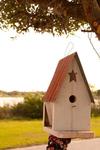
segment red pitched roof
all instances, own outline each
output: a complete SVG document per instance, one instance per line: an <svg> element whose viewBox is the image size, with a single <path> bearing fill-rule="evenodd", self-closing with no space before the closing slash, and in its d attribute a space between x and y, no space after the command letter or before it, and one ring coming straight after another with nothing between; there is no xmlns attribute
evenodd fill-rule
<svg viewBox="0 0 100 150"><path fill-rule="evenodd" d="M58 93L62 83L63 82L67 72L67 69L69 65L73 60L74 58L77 59L78 63L82 73L84 79L87 86L88 91L92 102L94 101L89 88L88 85L88 84L85 77L83 70L78 57L77 53L74 53L70 55L66 57L65 57L59 61L53 77L46 93L44 96L44 101L52 102L55 101L57 93Z"/></svg>

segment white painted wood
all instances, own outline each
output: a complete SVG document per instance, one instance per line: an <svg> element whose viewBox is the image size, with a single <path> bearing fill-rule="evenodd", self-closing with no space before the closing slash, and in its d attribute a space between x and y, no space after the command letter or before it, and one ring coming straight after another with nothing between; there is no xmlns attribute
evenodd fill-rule
<svg viewBox="0 0 100 150"><path fill-rule="evenodd" d="M47 102L44 103L44 107L47 107L46 108L48 117L50 126L52 126L52 112L53 114L52 109L53 108L52 105L54 104ZM42 116L44 116L43 119L45 122L45 118L44 117L46 117L45 114L45 108L44 109L44 115Z"/></svg>
<svg viewBox="0 0 100 150"><path fill-rule="evenodd" d="M45 127L45 125L44 126L44 130L51 134L52 134L58 137L65 138L91 138L94 136L93 132L90 132L90 121L91 105L91 101L89 93L81 71L79 65L76 60L75 58L74 58L66 69L66 76L56 96L56 100L55 100L51 102L45 102L46 110L47 108L47 113L51 127ZM76 72L76 81L72 80L70 83L70 77L69 73L73 72L71 71L73 70L75 74ZM69 97L71 96L74 95L76 101L73 103L70 102ZM44 115L45 117L45 113L44 111Z"/></svg>
<svg viewBox="0 0 100 150"><path fill-rule="evenodd" d="M88 92L86 88L85 83L83 79L78 65L75 59L74 60L69 66L68 71L68 72L66 75L66 77L59 92L56 100L53 105L54 105L53 108L53 127L52 125L53 130L74 130L90 130L90 119L91 101ZM76 74L77 72L76 77L77 81L76 82L74 81L69 82L69 74L73 69ZM70 103L69 100L70 95L75 95L76 99L76 102L74 103Z"/></svg>
<svg viewBox="0 0 100 150"><path fill-rule="evenodd" d="M74 138L72 139L77 138L86 138L84 139L90 138L94 138L94 133L90 131L58 131L52 130L52 129L48 127L44 127L44 131L48 132L50 134L60 138Z"/></svg>

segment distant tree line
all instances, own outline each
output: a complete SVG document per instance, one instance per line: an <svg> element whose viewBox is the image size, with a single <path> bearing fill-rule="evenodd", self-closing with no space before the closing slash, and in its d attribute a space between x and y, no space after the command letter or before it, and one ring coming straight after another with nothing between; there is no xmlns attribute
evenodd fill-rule
<svg viewBox="0 0 100 150"><path fill-rule="evenodd" d="M100 98L100 89L98 90L97 90L93 92L92 92L94 96L95 97L93 98L98 97L99 100Z"/></svg>
<svg viewBox="0 0 100 150"><path fill-rule="evenodd" d="M8 91L6 91L0 90L0 97L22 97L20 96L25 97L29 94L32 95L33 95L37 93L40 94L45 93L43 92L38 91L36 92L31 91L27 92L15 91L6 92Z"/></svg>
<svg viewBox="0 0 100 150"><path fill-rule="evenodd" d="M30 93L32 92L26 92L28 93L23 93L24 97L24 101L23 103L21 102L12 106L8 105L6 105L2 107L0 107L0 119L5 119L9 118L18 119L42 119L43 115L43 99L42 101L44 94L44 92L36 92ZM92 106L91 116L100 116L100 90L96 90L98 91L92 91L93 97L97 99L98 99L98 105L94 104ZM15 91L14 93L16 93ZM18 96L18 93L17 94Z"/></svg>
<svg viewBox="0 0 100 150"><path fill-rule="evenodd" d="M95 116L100 116L100 89L92 91L92 94L94 98L95 102L96 103L92 105L91 115L97 117Z"/></svg>
<svg viewBox="0 0 100 150"><path fill-rule="evenodd" d="M25 118L32 119L40 119L42 118L43 110L43 104L42 100L43 94L41 91L40 93L28 94L26 94L28 95L24 97L24 101L22 104L21 102L12 106L6 105L2 107L0 107L0 119L5 119L10 118L17 119L15 118L20 119L24 118L27 119Z"/></svg>
<svg viewBox="0 0 100 150"><path fill-rule="evenodd" d="M91 115L93 117L95 117L100 116L100 102L99 100L98 105L94 104L93 106L92 104Z"/></svg>
<svg viewBox="0 0 100 150"><path fill-rule="evenodd" d="M39 92L41 91L33 92L34 91L26 92L16 91L12 91L8 92L0 90L0 97L18 97L22 96L23 97L27 97L27 95L33 95L34 97L34 94L41 94L39 95L43 94L42 95L46 92ZM95 86L93 85L89 85L92 93L95 99L95 95L96 97L100 97L100 89L96 90L95 91Z"/></svg>

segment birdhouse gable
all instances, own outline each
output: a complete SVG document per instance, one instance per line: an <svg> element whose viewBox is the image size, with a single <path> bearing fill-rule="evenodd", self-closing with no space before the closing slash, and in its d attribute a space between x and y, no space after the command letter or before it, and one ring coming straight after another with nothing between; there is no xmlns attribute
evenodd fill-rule
<svg viewBox="0 0 100 150"><path fill-rule="evenodd" d="M94 102L91 92L89 88L89 86L84 73L81 63L78 56L76 52L60 60L58 64L53 77L50 84L48 89L44 97L44 101L49 102L55 102L63 84L65 80L69 81L68 84L67 82L65 87L67 91L68 86L69 82L70 84L74 84L76 83L77 85L78 77L78 72L74 68L78 66L79 69L78 69L80 73L86 89L89 95L91 102ZM73 97L69 98L73 101L74 99L74 95L71 96Z"/></svg>
<svg viewBox="0 0 100 150"><path fill-rule="evenodd" d="M91 106L91 102L94 102L89 86L87 81L81 64L78 56L76 52L60 60L58 64L53 77L46 93L44 97L44 112L43 110L44 127L45 131L49 132L49 134L52 134L56 136L67 137L65 138L72 137L70 138L89 137L93 137L93 133L90 133L90 122Z"/></svg>

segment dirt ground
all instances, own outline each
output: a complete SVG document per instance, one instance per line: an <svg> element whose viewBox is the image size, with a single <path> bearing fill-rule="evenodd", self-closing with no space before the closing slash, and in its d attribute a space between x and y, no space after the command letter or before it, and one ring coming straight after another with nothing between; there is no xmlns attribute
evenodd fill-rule
<svg viewBox="0 0 100 150"><path fill-rule="evenodd" d="M72 140L72 141L68 146L68 150L100 150L100 138L96 138L94 139L80 140ZM34 146L22 148L10 149L11 150L46 150L46 145L40 145L38 146Z"/></svg>

